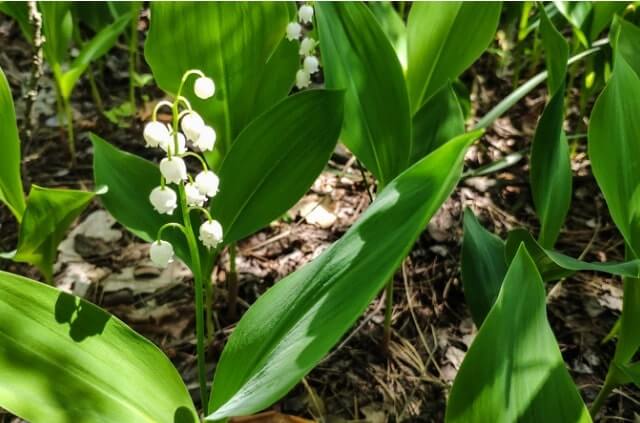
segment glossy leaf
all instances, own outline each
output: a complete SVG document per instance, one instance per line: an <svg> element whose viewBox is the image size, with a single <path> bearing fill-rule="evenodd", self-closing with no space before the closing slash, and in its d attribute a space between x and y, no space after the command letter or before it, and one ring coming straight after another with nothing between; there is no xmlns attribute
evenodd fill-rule
<svg viewBox="0 0 640 423"><path fill-rule="evenodd" d="M0 67L0 126L2 133L0 140L0 146L2 150L0 157L0 201L7 205L9 209L18 221L21 221L25 206L25 202L21 177L21 160L20 143L16 121L16 116L10 88L4 73Z"/></svg>
<svg viewBox="0 0 640 423"><path fill-rule="evenodd" d="M592 11L589 23L589 28L588 32L590 41L594 41L600 34L611 22L614 15L619 12L623 11L628 4L624 2L614 1L598 1L591 3Z"/></svg>
<svg viewBox="0 0 640 423"><path fill-rule="evenodd" d="M56 1L54 2L42 2L38 4L39 9L42 15L43 26L42 29L46 41L43 45L43 51L47 61L55 74L62 74L62 64L66 62L69 54L69 47L71 40L73 29L73 22L70 7L70 2L64 1Z"/></svg>
<svg viewBox="0 0 640 423"><path fill-rule="evenodd" d="M53 276L53 265L57 256L57 248L70 226L94 197L94 192L62 189L45 188L33 185L27 199L25 212L21 224L17 252L13 259L20 262L25 262L35 265L43 274L47 281L51 281Z"/></svg>
<svg viewBox="0 0 640 423"><path fill-rule="evenodd" d="M377 1L375 2L368 2L367 5L375 17L384 33L386 34L395 51L402 68L406 71L407 61L407 44L406 27L403 20L395 9L391 1Z"/></svg>
<svg viewBox="0 0 640 423"><path fill-rule="evenodd" d="M507 262L505 258L505 242L495 235L488 231L479 223L471 210L467 208L464 212L464 234L462 243L461 264L461 273L466 303L469 307L476 326L480 327L485 317L493 305L499 293L502 282L507 271Z"/></svg>
<svg viewBox="0 0 640 423"><path fill-rule="evenodd" d="M285 99L250 123L240 134L220 166L220 192L212 201L212 214L223 225L226 243L234 242L269 224L296 203L313 183L324 167L335 147L342 123L343 92L332 90L308 90Z"/></svg>
<svg viewBox="0 0 640 423"><path fill-rule="evenodd" d="M640 54L638 54L638 46L640 43L640 27L636 26L625 20L621 19L616 19L617 31L612 40L611 40L617 53L621 55L630 67L634 70L637 75L640 75Z"/></svg>
<svg viewBox="0 0 640 423"><path fill-rule="evenodd" d="M195 423L198 418L188 392L178 373L166 356L153 344L133 331L118 319L86 301L17 275L0 272L0 407L30 422L64 423L71 422L152 422Z"/></svg>
<svg viewBox="0 0 640 423"><path fill-rule="evenodd" d="M464 118L461 107L456 94L451 84L447 83L417 111L412 120L413 132L411 163L415 163L436 149L449 140L464 132Z"/></svg>
<svg viewBox="0 0 640 423"><path fill-rule="evenodd" d="M242 318L229 339L217 367L209 409L215 411L206 419L214 420L236 415L246 415L265 408L286 394L335 344L355 321L396 270L431 217L450 194L459 179L464 155L469 143L481 134L477 131L452 140L400 175L385 188L367 210L342 238L315 260L282 280L260 297Z"/></svg>
<svg viewBox="0 0 640 423"><path fill-rule="evenodd" d="M191 102L194 107L218 133L217 150L221 158L225 155L237 135L262 111L287 95L299 64L286 57L272 55L284 38L286 26L290 18L290 9L288 3L268 2L263 3L225 2L160 2L151 4L151 24L145 47L145 56L160 88L175 95L183 74L190 69L200 69L216 82L216 93L213 99L199 100L193 93L193 78L188 82L183 93ZM264 65L273 57L281 58L283 63ZM266 74L277 69L276 74ZM268 89L264 84L274 84ZM282 85L282 80L291 82Z"/></svg>
<svg viewBox="0 0 640 423"><path fill-rule="evenodd" d="M93 37L90 41L83 45L78 55L69 66L69 70L59 74L58 78L62 96L66 99L70 98L73 89L79 79L91 63L101 57L109 51L115 43L120 35L128 25L132 15L128 13L119 17L111 24L105 27Z"/></svg>
<svg viewBox="0 0 640 423"><path fill-rule="evenodd" d="M544 288L539 274L525 247L521 246L509 267L496 302L487 316L464 359L450 394L445 420L449 423L462 422L467 423L486 422L489 415L491 420L501 422L590 422L591 418L566 368L556 340L547 320Z"/></svg>
<svg viewBox="0 0 640 423"><path fill-rule="evenodd" d="M408 166L411 152L411 125L408 98L401 67L393 48L371 11L361 2L318 2L316 6L317 19L326 87L331 88L345 89L345 116L341 138L344 143L375 176L381 184L385 185Z"/></svg>
<svg viewBox="0 0 640 423"><path fill-rule="evenodd" d="M489 2L479 3L455 1L457 2L417 2L412 5L407 24L408 59L407 84L412 112L416 111L448 81L455 79L479 57L493 39L498 24L501 8L500 2Z"/></svg>
<svg viewBox="0 0 640 423"><path fill-rule="evenodd" d="M569 51L567 42L555 28L542 9L540 30L545 51L545 57L549 74L548 83L550 99L538 123L532 144L530 166L530 178L533 201L541 224L539 240L544 247L551 248L556 241L569 209L572 191L572 177L569 146L563 130L564 114L564 95L566 74Z"/></svg>

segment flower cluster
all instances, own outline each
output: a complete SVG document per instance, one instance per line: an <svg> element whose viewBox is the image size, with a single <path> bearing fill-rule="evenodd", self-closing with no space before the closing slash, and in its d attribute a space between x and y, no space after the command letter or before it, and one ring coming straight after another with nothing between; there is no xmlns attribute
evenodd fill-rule
<svg viewBox="0 0 640 423"><path fill-rule="evenodd" d="M183 211L198 210L205 214L207 219L199 226L199 239L206 248L214 248L222 241L223 233L220 223L212 219L205 206L207 201L218 193L219 179L214 172L208 169L206 162L200 155L188 150L189 144L201 152L213 150L216 140L216 131L210 126L206 125L202 117L192 109L188 100L180 94L184 84L190 75L197 75L194 85L194 92L197 97L205 100L211 98L215 92L215 83L198 70L190 70L184 74L176 98L173 103L166 101L159 102L154 110L151 122L146 125L143 134L147 147L160 148L168 155L161 160L159 167L161 175L160 185L154 188L149 195L149 201L158 213L172 215L182 201ZM173 246L168 242L161 239L163 230L170 226L178 227L188 236L183 225L171 222L160 228L156 241L150 246L150 258L156 265L164 267L173 260ZM202 170L193 178L188 174L185 162L185 157L193 157L199 160ZM158 108L166 106L171 108L173 119L171 126L157 120ZM178 193L168 185L177 184Z"/></svg>
<svg viewBox="0 0 640 423"><path fill-rule="evenodd" d="M312 38L307 36L303 36L303 25L309 25L313 23L314 10L312 5L308 4L303 4L298 11L298 22L290 22L286 28L286 38L290 41L302 39L300 43L299 52L301 59L301 67L296 74L296 85L298 89L307 88L311 82L311 75L319 71L320 63L318 58L315 53L318 42Z"/></svg>

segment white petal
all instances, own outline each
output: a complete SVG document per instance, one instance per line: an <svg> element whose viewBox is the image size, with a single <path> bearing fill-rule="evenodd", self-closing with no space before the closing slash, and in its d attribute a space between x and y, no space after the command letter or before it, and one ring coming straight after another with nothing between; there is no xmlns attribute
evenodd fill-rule
<svg viewBox="0 0 640 423"><path fill-rule="evenodd" d="M293 41L294 40L299 39L302 34L302 28L300 24L296 22L291 22L287 25L286 30L286 37L289 41Z"/></svg>
<svg viewBox="0 0 640 423"><path fill-rule="evenodd" d="M166 267L169 263L173 261L173 257L174 253L172 245L168 242L163 240L159 240L152 243L149 251L150 257L153 263L160 267Z"/></svg>
<svg viewBox="0 0 640 423"><path fill-rule="evenodd" d="M305 4L300 7L298 12L298 16L300 21L306 24L311 23L314 14L314 10L312 6L311 5Z"/></svg>
<svg viewBox="0 0 640 423"><path fill-rule="evenodd" d="M297 71L296 76L296 85L298 89L302 89L305 88L309 86L311 81L310 79L310 75L305 69L301 69Z"/></svg>
<svg viewBox="0 0 640 423"><path fill-rule="evenodd" d="M162 159L160 163L160 169L161 173L168 183L179 183L183 180L187 180L187 174L185 162L182 158L173 156L171 159L167 158Z"/></svg>
<svg viewBox="0 0 640 423"><path fill-rule="evenodd" d="M149 195L149 199L152 205L157 212L161 214L166 214L171 215L177 207L177 196L175 192L171 189L167 187L160 187L160 186L153 189Z"/></svg>
<svg viewBox="0 0 640 423"><path fill-rule="evenodd" d="M319 68L319 61L317 57L315 56L308 56L304 59L303 66L304 69L307 73L312 74L318 72Z"/></svg>
<svg viewBox="0 0 640 423"><path fill-rule="evenodd" d="M209 197L213 197L217 194L219 185L219 178L214 172L210 171L202 171L196 176L195 180L195 184L199 191L204 195Z"/></svg>
<svg viewBox="0 0 640 423"><path fill-rule="evenodd" d="M200 133L198 138L194 140L194 144L202 151L209 151L213 150L217 136L215 131L212 127L208 126L204 126Z"/></svg>
<svg viewBox="0 0 640 423"><path fill-rule="evenodd" d="M153 121L146 124L143 132L143 136L145 140L147 147L157 147L169 140L169 132L165 126L161 122Z"/></svg>
<svg viewBox="0 0 640 423"><path fill-rule="evenodd" d="M205 124L203 120L198 113L194 112L190 112L183 116L181 122L181 126L182 130L186 136L189 140L194 141L199 137L201 132L204 128Z"/></svg>
<svg viewBox="0 0 640 423"><path fill-rule="evenodd" d="M201 99L207 99L213 96L215 92L215 86L214 81L210 78L202 76L196 79L194 86L194 91L197 97Z"/></svg>
<svg viewBox="0 0 640 423"><path fill-rule="evenodd" d="M199 229L199 238L205 247L210 248L215 247L222 241L223 237L223 230L219 222L215 220L210 220L203 222Z"/></svg>

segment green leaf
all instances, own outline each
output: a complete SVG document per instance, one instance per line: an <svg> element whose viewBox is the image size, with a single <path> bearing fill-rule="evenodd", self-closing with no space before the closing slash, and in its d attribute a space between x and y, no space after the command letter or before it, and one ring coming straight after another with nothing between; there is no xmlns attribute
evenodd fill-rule
<svg viewBox="0 0 640 423"><path fill-rule="evenodd" d="M632 24L625 20L616 18L617 30L613 37L612 42L617 53L621 55L627 63L634 70L637 75L640 75L640 54L638 54L638 46L640 42L640 28L637 26Z"/></svg>
<svg viewBox="0 0 640 423"><path fill-rule="evenodd" d="M193 77L186 85L183 93L191 102L194 107L218 133L217 150L221 157L225 155L237 135L262 111L287 95L299 64L290 58L274 53L283 40L290 17L290 9L288 3L268 2L262 3L232 2L227 3L205 2L192 3L184 2L151 3L151 24L145 47L145 56L160 88L175 95L183 74L190 69L200 69L216 82L216 93L213 99L199 100L193 93ZM283 63L264 65L274 56ZM273 69L278 69L277 76L269 74ZM282 84L288 77L290 83ZM265 84L274 86L265 88Z"/></svg>
<svg viewBox="0 0 640 423"><path fill-rule="evenodd" d="M0 143L2 150L0 157L0 201L6 204L19 223L22 219L25 207L25 202L21 177L21 171L20 167L21 163L20 143L16 121L17 121L10 88L3 70L0 67L0 127L2 131L2 137Z"/></svg>
<svg viewBox="0 0 640 423"><path fill-rule="evenodd" d="M341 139L345 144L384 186L408 166L411 152L411 128L409 104L401 67L393 48L371 11L362 2L318 2L316 6L317 19L326 87L345 89L345 116Z"/></svg>
<svg viewBox="0 0 640 423"><path fill-rule="evenodd" d="M637 259L624 262L615 262L591 263L582 261L552 250L544 249L525 229L517 229L509 232L506 242L505 251L507 262L511 261L515 255L520 244L524 243L529 253L534 260L544 281L554 281L569 276L578 271L591 271L626 277L636 277L640 276L640 260Z"/></svg>
<svg viewBox="0 0 640 423"><path fill-rule="evenodd" d="M640 80L638 76L620 54L616 54L613 74L604 90L598 98L592 110L588 134L588 151L594 175L603 193L613 220L636 256L640 255L640 202L635 201L640 181L640 120L636 118L640 115Z"/></svg>
<svg viewBox="0 0 640 423"><path fill-rule="evenodd" d="M324 167L335 147L342 124L343 92L332 90L308 90L285 99L250 123L240 134L220 166L218 174L220 179L220 191L212 203L212 214L221 223L225 233L224 242L229 243L240 239L263 227L286 211L307 191Z"/></svg>
<svg viewBox="0 0 640 423"><path fill-rule="evenodd" d="M460 104L452 84L447 83L417 111L412 120L413 132L412 150L411 163L415 163L433 151L452 138L464 132L464 118Z"/></svg>
<svg viewBox="0 0 640 423"><path fill-rule="evenodd" d="M543 247L550 248L554 245L569 209L572 191L572 177L569 145L563 130L565 81L569 51L567 42L552 24L542 8L540 30L545 51L547 67L549 73L548 88L551 98L544 110L535 132L532 146L530 164L530 181L533 200L541 225L539 239Z"/></svg>
<svg viewBox="0 0 640 423"><path fill-rule="evenodd" d="M454 80L482 54L493 38L497 27L502 5L498 2L477 3L456 1L457 2L417 2L412 5L407 24L408 52L407 84L411 107L414 113L449 80Z"/></svg>
<svg viewBox="0 0 640 423"><path fill-rule="evenodd" d="M70 7L70 2L59 1L53 2L41 2L37 4L42 14L43 34L46 41L43 45L43 51L46 58L52 68L57 80L62 74L62 64L65 63L68 57L73 28L73 22Z"/></svg>
<svg viewBox="0 0 640 423"><path fill-rule="evenodd" d="M410 250L412 245L431 217L450 194L459 179L464 155L469 143L482 133L477 131L459 137L447 143L393 180L378 196L367 210L342 238L315 260L282 280L260 297L239 322L227 343L217 367L209 407L213 412L206 420L213 420L256 412L270 405L284 395L319 361L353 324L374 297L387 282Z"/></svg>
<svg viewBox="0 0 640 423"><path fill-rule="evenodd" d="M585 25L592 10L592 2L584 2L562 1L554 0L553 3L560 12L572 26L575 34L578 39L583 46L588 46L588 41L582 27Z"/></svg>
<svg viewBox="0 0 640 423"><path fill-rule="evenodd" d="M614 15L619 12L623 11L628 4L624 2L614 1L599 1L591 3L592 11L590 19L588 32L590 41L594 41L600 34L611 22Z"/></svg>
<svg viewBox="0 0 640 423"><path fill-rule="evenodd" d="M51 281L53 276L53 267L57 254L57 248L69 227L86 207L96 194L92 192L73 190L45 188L33 185L27 199L25 212L20 227L20 232L16 255L13 259L19 262L26 262L34 265L42 272L47 281Z"/></svg>
<svg viewBox="0 0 640 423"><path fill-rule="evenodd" d="M197 415L187 390L178 373L166 356L153 344L133 331L118 319L86 301L17 275L0 272L0 407L30 422L64 423L73 422L153 422L196 423Z"/></svg>
<svg viewBox="0 0 640 423"><path fill-rule="evenodd" d="M117 40L120 35L128 25L132 15L128 13L119 17L111 24L104 28L99 32L88 42L83 46L78 55L71 64L68 71L64 72L61 76L59 82L61 93L64 99L69 99L73 89L78 80L92 62L104 55L110 50Z"/></svg>
<svg viewBox="0 0 640 423"><path fill-rule="evenodd" d="M487 316L464 359L453 385L447 406L446 419L448 423L463 422L467 423L492 421L507 422L590 422L591 418L566 368L556 340L547 320L544 289L541 278L525 247L521 246L507 272L498 299Z"/></svg>
<svg viewBox="0 0 640 423"><path fill-rule="evenodd" d="M507 270L507 263L505 259L505 243L498 237L485 229L478 221L471 210L467 208L464 212L464 234L462 243L461 264L461 273L464 290L465 298L476 326L479 328L495 302Z"/></svg>
<svg viewBox="0 0 640 423"><path fill-rule="evenodd" d="M367 5L373 14L392 45L395 51L403 70L406 70L407 62L407 44L406 27L402 17L396 11L391 1L377 1L375 2L368 2Z"/></svg>

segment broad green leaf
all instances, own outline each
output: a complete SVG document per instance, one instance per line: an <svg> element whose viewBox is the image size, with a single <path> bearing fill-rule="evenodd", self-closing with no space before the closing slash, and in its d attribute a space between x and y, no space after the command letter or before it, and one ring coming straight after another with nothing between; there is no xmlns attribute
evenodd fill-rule
<svg viewBox="0 0 640 423"><path fill-rule="evenodd" d="M62 64L66 62L69 54L69 47L71 40L73 28L73 22L70 7L70 2L60 1L53 1L51 2L39 2L38 6L42 14L43 32L46 41L43 45L43 51L48 62L57 78L62 74Z"/></svg>
<svg viewBox="0 0 640 423"><path fill-rule="evenodd" d="M537 126L532 145L530 164L530 179L533 201L541 224L539 236L540 243L547 248L553 247L569 210L572 191L572 177L569 146L563 130L565 81L569 51L567 42L552 24L545 12L541 10L540 32L545 50L545 59L549 75L548 88L551 99L545 108Z"/></svg>
<svg viewBox="0 0 640 423"><path fill-rule="evenodd" d="M464 118L461 107L454 89L450 83L447 83L417 111L412 120L413 132L411 163L415 163L439 147L444 143L456 136L464 132Z"/></svg>
<svg viewBox="0 0 640 423"><path fill-rule="evenodd" d="M98 136L90 134L94 152L93 172L96 186L105 186L108 190L101 198L102 204L116 220L137 236L148 242L156 241L158 231L163 224L170 222L177 222L182 223L182 216L179 209L175 210L173 215L159 214L153 208L149 200L149 193L160 184L160 172L157 165L132 154L119 150ZM172 243L177 256L190 266L192 262L187 244L182 233L176 230L169 229L163 232L163 238ZM209 257L205 249L201 246L201 257ZM203 268L207 268L211 260L204 259ZM177 187L171 183L168 187L178 192Z"/></svg>
<svg viewBox="0 0 640 423"><path fill-rule="evenodd" d="M389 1L368 2L367 5L373 14L394 48L399 61L403 69L406 70L407 62L407 44L406 27L402 18L394 8L393 4Z"/></svg>
<svg viewBox="0 0 640 423"><path fill-rule="evenodd" d="M637 75L640 75L640 55L638 52L638 46L640 43L640 28L637 26L632 24L625 20L616 18L616 23L617 29L611 40L617 53L621 55L627 63L634 70Z"/></svg>
<svg viewBox="0 0 640 423"><path fill-rule="evenodd" d="M32 40L33 28L29 21L29 16L28 5L26 1L8 1L2 0L0 3L0 13L4 13L17 21L22 33L30 43Z"/></svg>
<svg viewBox="0 0 640 423"><path fill-rule="evenodd" d="M566 368L556 340L547 320L544 286L535 265L525 247L521 246L509 267L496 302L487 316L464 359L453 385L448 402L445 421L449 423L461 422L468 423L492 421L501 422L590 422L591 418Z"/></svg>
<svg viewBox="0 0 640 423"><path fill-rule="evenodd" d="M336 145L342 123L343 92L332 90L307 90L283 100L249 124L240 134L220 166L220 192L212 201L212 214L223 225L226 243L233 242L246 236L263 227L289 209L307 191L324 167Z"/></svg>
<svg viewBox="0 0 640 423"><path fill-rule="evenodd" d="M594 175L603 193L613 220L636 257L640 254L640 202L636 201L640 184L640 121L636 116L640 116L640 79L621 54L616 54L613 75L594 105L591 116L588 135L588 151Z"/></svg>
<svg viewBox="0 0 640 423"><path fill-rule="evenodd" d="M583 46L588 46L588 41L584 32L583 28L592 10L592 2L584 2L562 1L554 0L553 3L560 12L572 26L576 36Z"/></svg>
<svg viewBox="0 0 640 423"><path fill-rule="evenodd" d="M453 139L401 174L383 189L376 199L344 236L314 261L280 281L257 300L240 321L229 339L217 367L209 407L213 412L206 420L216 420L231 416L246 415L267 407L287 393L338 341L392 276L431 217L450 194L459 179L465 151L472 140L479 136L481 132L477 131Z"/></svg>
<svg viewBox="0 0 640 423"><path fill-rule="evenodd" d="M2 133L0 139L0 148L2 148L2 153L0 156L0 201L7 205L9 209L18 221L22 221L22 217L25 207L25 202L21 177L21 162L20 143L16 121L17 121L10 88L3 70L0 67L0 126Z"/></svg>
<svg viewBox="0 0 640 423"><path fill-rule="evenodd" d="M520 244L524 243L529 253L534 260L544 281L554 281L569 276L578 271L591 271L626 277L636 277L640 276L640 260L636 259L624 262L615 262L591 263L582 261L552 250L544 249L525 229L518 229L510 231L506 241L505 252L507 262L511 261L515 255Z"/></svg>
<svg viewBox="0 0 640 423"><path fill-rule="evenodd" d="M389 182L409 165L411 150L411 125L408 98L401 67L393 48L371 11L362 2L318 2L316 6L317 19L326 87L345 89L345 116L341 138L345 144L375 176L383 186Z"/></svg>
<svg viewBox="0 0 640 423"><path fill-rule="evenodd" d="M133 1L106 1L89 3L82 1L76 1L72 3L72 13L75 19L87 26L92 30L97 33L111 24L114 20L132 10L136 9L141 2Z"/></svg>
<svg viewBox="0 0 640 423"><path fill-rule="evenodd" d="M624 383L629 383L629 382L633 383L638 387L640 387L640 362L631 363L626 365L618 365L617 367L623 374L617 377L626 377L627 380L624 381Z"/></svg>
<svg viewBox="0 0 640 423"><path fill-rule="evenodd" d="M414 113L449 80L454 80L480 56L488 46L493 38L497 28L501 7L500 2L486 2L480 3L456 1L457 2L417 2L412 5L408 20L407 29L408 57L407 84L411 107Z"/></svg>
<svg viewBox="0 0 640 423"><path fill-rule="evenodd" d="M59 82L62 97L68 99L71 95L73 89L78 80L86 70L91 63L108 52L115 43L120 35L128 25L132 15L128 13L119 17L111 24L104 28L99 32L88 42L83 46L78 55L70 65L69 70L61 74Z"/></svg>
<svg viewBox="0 0 640 423"><path fill-rule="evenodd" d="M143 422L194 423L198 421L192 400L178 373L166 356L153 344L132 330L115 317L81 299L17 275L0 272L0 406L28 421L35 423Z"/></svg>
<svg viewBox="0 0 640 423"><path fill-rule="evenodd" d="M85 208L93 198L95 194L92 192L73 190L45 188L33 185L26 202L26 207L20 228L17 250L14 260L20 262L26 262L34 265L42 272L47 281L51 281L53 276L53 267L57 254L57 248L69 227Z"/></svg>
<svg viewBox="0 0 640 423"><path fill-rule="evenodd" d="M461 256L461 273L466 303L469 307L476 326L479 328L495 302L507 270L507 263L505 259L505 243L500 238L488 231L479 223L471 210L467 208L464 212L464 231Z"/></svg>
<svg viewBox="0 0 640 423"><path fill-rule="evenodd" d="M272 56L284 38L286 26L291 18L289 5L285 3L269 2L262 3L232 2L159 2L151 4L151 24L145 47L145 56L160 87L169 93L176 94L182 76L188 69L200 69L216 82L216 93L213 99L199 100L193 93L193 78L188 81L182 94L188 98L194 107L218 133L217 151L223 158L236 136L263 110L287 95L291 84L282 84L282 79L293 82L299 64L279 55ZM281 58L284 63L264 65L273 57ZM274 68L278 69L278 75L266 74ZM258 95L268 95L269 96L258 100ZM263 87L272 83L275 87Z"/></svg>
<svg viewBox="0 0 640 423"><path fill-rule="evenodd" d="M616 13L620 12L627 6L627 2L613 1L596 1L591 3L592 10L590 18L588 32L590 41L594 41L600 34L611 22L613 17Z"/></svg>

